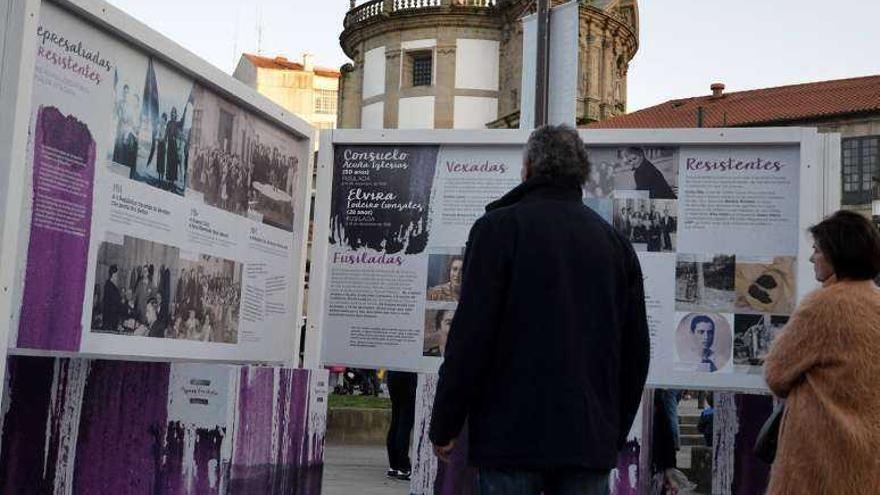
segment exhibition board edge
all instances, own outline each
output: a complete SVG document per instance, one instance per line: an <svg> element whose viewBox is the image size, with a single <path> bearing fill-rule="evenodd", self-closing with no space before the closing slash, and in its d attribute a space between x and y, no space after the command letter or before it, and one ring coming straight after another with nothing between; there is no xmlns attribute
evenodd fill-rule
<svg viewBox="0 0 880 495"><path fill-rule="evenodd" d="M322 359L323 340L326 336L323 325L323 307L327 270L326 261L329 248L329 222L331 205L334 146L339 145L486 145L525 145L531 130L378 130L338 129L322 131L317 167L318 181L309 296L308 328L305 353L307 366L347 366L375 367L358 363L335 363ZM580 135L588 145L612 146L629 144L682 146L695 145L798 145L800 153L799 228L803 229L839 207L827 191L834 191L836 186L825 182L837 180L839 187L839 176L819 174L820 168L825 169L840 159L827 153L819 154L827 139L821 140L816 128L796 127L754 128L579 130ZM671 380L649 382L646 386L653 388L672 387L757 393L768 393L762 374L755 375L740 386L723 383L724 375L707 375L699 385L684 381L688 373L673 374ZM805 235L799 237L798 292L799 299L815 286L810 275L808 260L811 247ZM436 370L389 367L401 371L430 372Z"/></svg>
<svg viewBox="0 0 880 495"><path fill-rule="evenodd" d="M0 187L6 193L0 197L5 200L0 206L0 259L4 260L0 265L0 285L2 289L0 296L0 384L6 384L5 380L10 321L13 313L11 289L14 285L16 269L15 252L19 243L20 229L20 209L24 196L24 187L9 187L9 184L24 184L25 167L15 167L11 165L25 162L27 154L28 126L30 112L32 88L36 56L36 43L27 42L30 33L35 31L39 21L39 8L41 0L6 0L1 12L5 14L2 20L3 51L0 55L0 108L9 110L4 118L0 120Z"/></svg>
<svg viewBox="0 0 880 495"><path fill-rule="evenodd" d="M3 227L3 259L7 261L0 266L0 281L4 290L0 306L0 319L6 323L0 330L0 359L7 350L10 354L55 357L75 356L92 359L207 362L238 364L267 364L299 367L300 327L303 309L304 282L308 240L308 222L311 200L311 177L314 165L313 145L316 130L303 119L287 111L264 96L117 8L101 0L12 0L13 5L22 5L24 12L19 16L21 29L15 32L18 49L12 53L20 68L15 78L7 77L6 67L11 43L4 43L3 87L14 82L18 88L12 125L15 135L11 143L10 163L24 163L26 153L34 70L36 59L36 43L27 41L40 23L40 7L45 2L55 6L138 52L161 61L174 70L256 116L264 119L283 132L291 135L306 148L304 175L298 190L303 219L296 223L292 237L299 244L293 245L296 273L292 274L292 321L290 346L284 359L260 360L256 359L236 360L225 358L146 356L80 352L75 353L10 347L10 323L14 314L13 288L20 255L20 234L25 197L23 188L14 188L15 194L7 199L3 216L8 220ZM10 184L23 183L25 167L9 167L4 173Z"/></svg>

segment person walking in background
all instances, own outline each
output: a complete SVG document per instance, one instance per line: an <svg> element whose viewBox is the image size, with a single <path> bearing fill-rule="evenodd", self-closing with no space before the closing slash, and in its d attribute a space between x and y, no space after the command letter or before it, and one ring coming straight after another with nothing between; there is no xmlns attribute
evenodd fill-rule
<svg viewBox="0 0 880 495"><path fill-rule="evenodd" d="M814 241L814 250L810 260L813 264L815 277L824 286L805 297L772 345L763 365L766 382L775 395L786 400L768 491L768 495L832 494L841 495L877 493L880 481L880 388L877 384L880 367L880 292L872 280L880 273L880 233L870 221L855 212L840 211L809 229Z"/></svg>
<svg viewBox="0 0 880 495"><path fill-rule="evenodd" d="M415 419L415 405L417 378L416 373L389 371L386 378L392 406L392 416L386 444L389 463L389 468L386 474L390 478L409 480L411 475L411 464L409 453L411 435Z"/></svg>
<svg viewBox="0 0 880 495"><path fill-rule="evenodd" d="M479 469L480 493L512 495L607 494L610 469L614 468L638 409L648 369L650 349L640 262L628 240L582 202L582 190L590 169L585 145L574 129L564 126L545 126L533 132L526 146L522 177L524 182L492 204L471 229L465 251L460 299L447 341L444 362L441 366L429 434L438 457L447 463L467 418L469 463Z"/></svg>

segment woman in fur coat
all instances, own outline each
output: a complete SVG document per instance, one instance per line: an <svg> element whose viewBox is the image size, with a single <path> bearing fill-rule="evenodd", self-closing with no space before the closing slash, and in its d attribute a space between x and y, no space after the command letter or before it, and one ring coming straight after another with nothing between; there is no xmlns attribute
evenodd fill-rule
<svg viewBox="0 0 880 495"><path fill-rule="evenodd" d="M768 386L777 396L787 399L785 412L781 423L777 453L771 474L768 495L857 495L880 493L880 292L873 281L880 271L880 231L865 218L853 212L840 211L810 229L814 242L814 252L810 259L817 279L824 285L804 299L772 346L765 362L765 376Z"/></svg>

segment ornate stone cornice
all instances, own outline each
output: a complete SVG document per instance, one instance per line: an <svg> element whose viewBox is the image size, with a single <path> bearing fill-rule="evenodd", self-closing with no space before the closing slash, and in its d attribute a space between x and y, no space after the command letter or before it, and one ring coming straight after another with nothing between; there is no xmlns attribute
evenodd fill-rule
<svg viewBox="0 0 880 495"><path fill-rule="evenodd" d="M424 9L379 15L348 27L340 34L340 43L347 56L352 57L360 43L387 33L425 28L451 27L476 28L481 28L500 31L504 24L497 10L493 8L472 9L457 7L451 7Z"/></svg>

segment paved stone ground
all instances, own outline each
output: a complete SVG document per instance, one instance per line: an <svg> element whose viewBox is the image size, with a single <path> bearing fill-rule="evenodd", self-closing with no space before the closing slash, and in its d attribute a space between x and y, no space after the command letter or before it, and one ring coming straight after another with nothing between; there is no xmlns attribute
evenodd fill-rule
<svg viewBox="0 0 880 495"><path fill-rule="evenodd" d="M359 446L343 445L328 445L325 449L325 456L324 473L322 495L409 495L409 482L387 479L384 474L387 469L387 460L384 446L374 445Z"/></svg>

